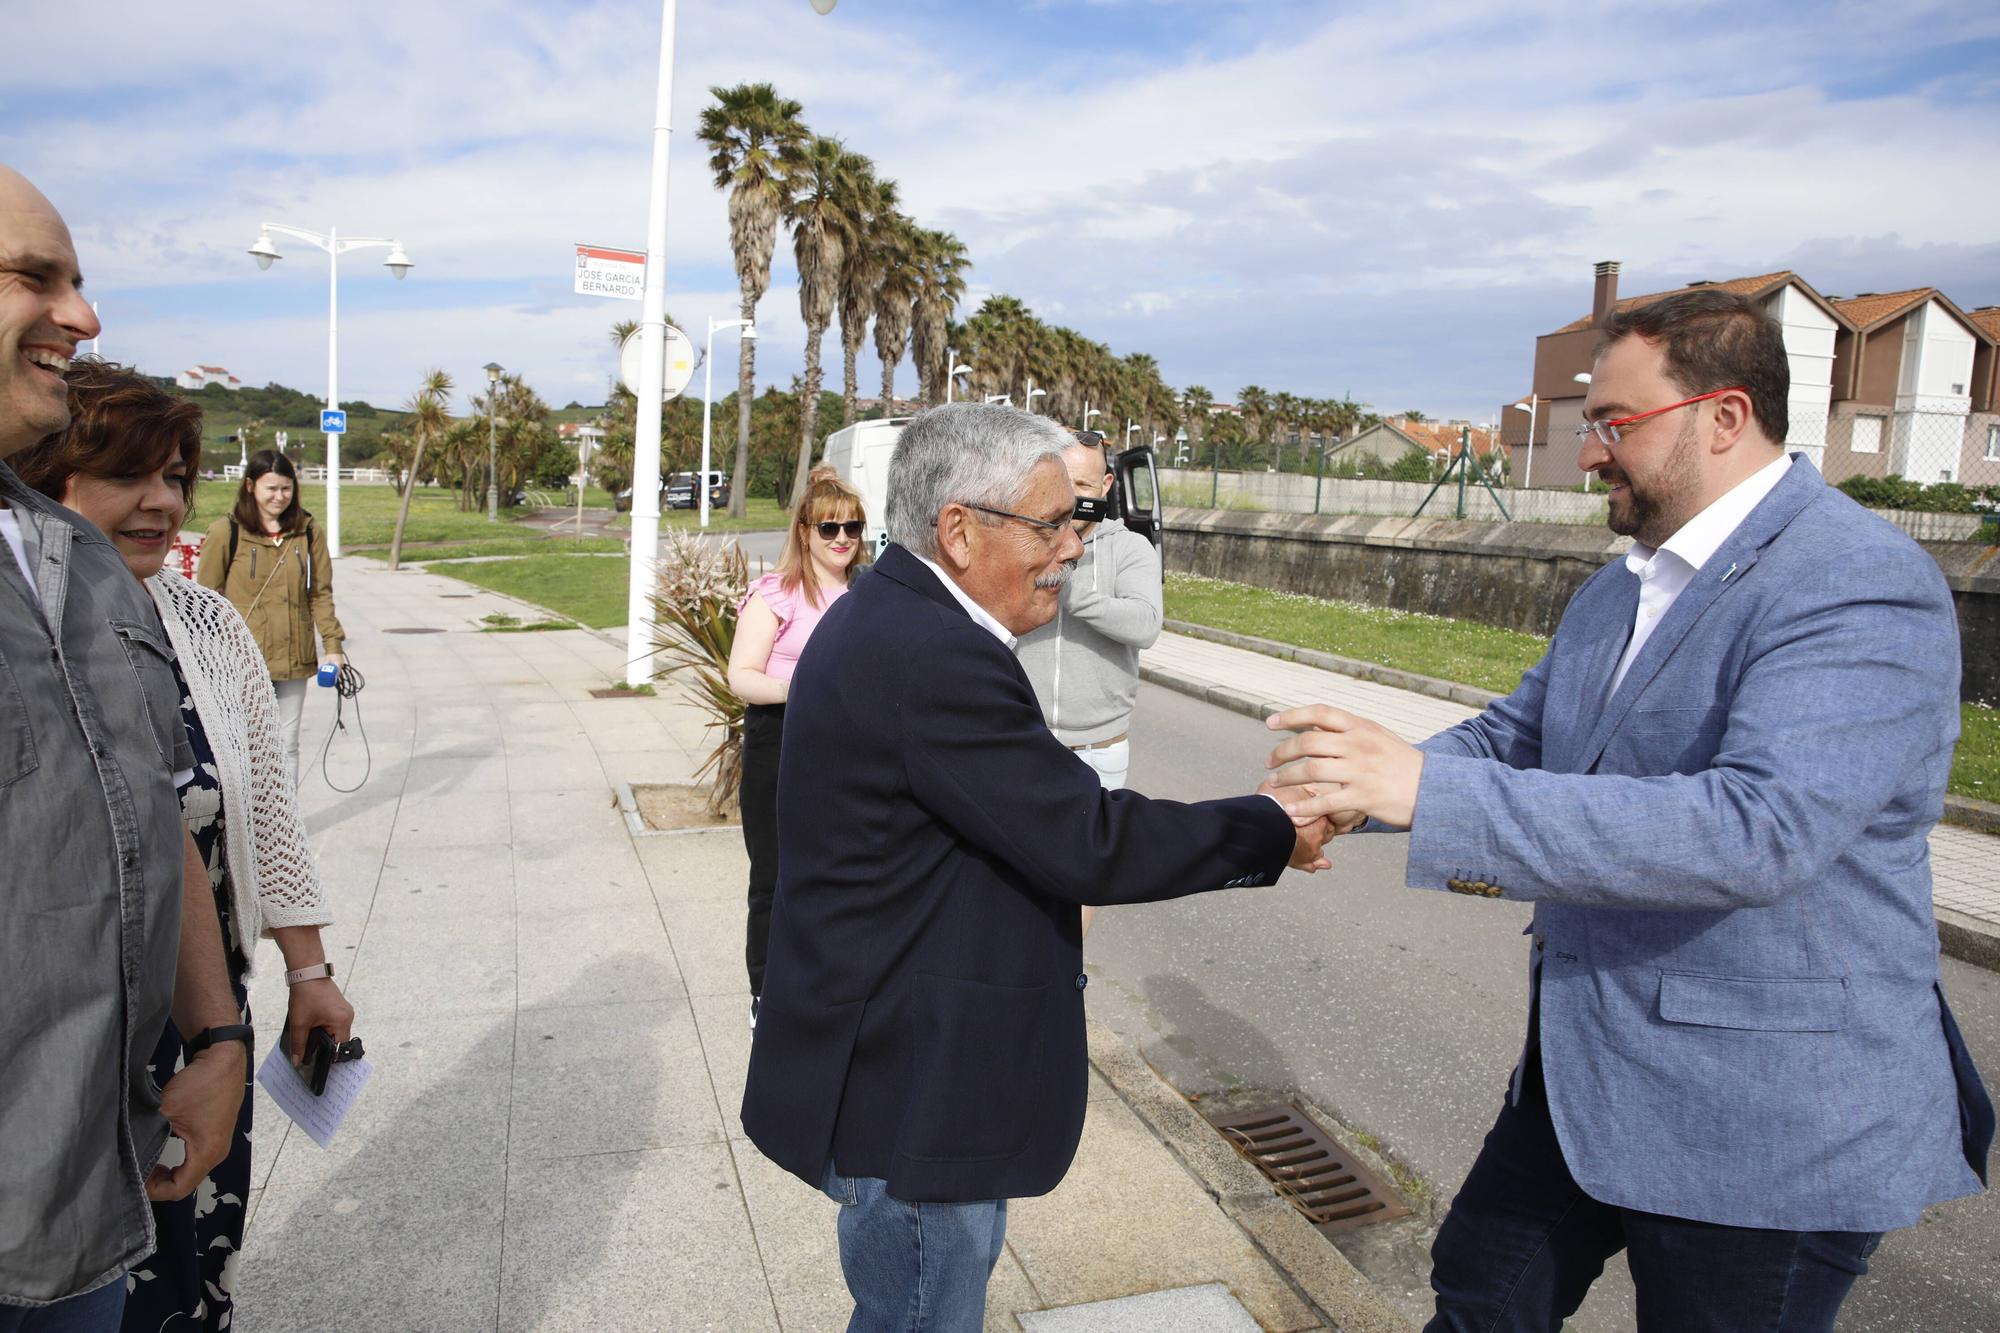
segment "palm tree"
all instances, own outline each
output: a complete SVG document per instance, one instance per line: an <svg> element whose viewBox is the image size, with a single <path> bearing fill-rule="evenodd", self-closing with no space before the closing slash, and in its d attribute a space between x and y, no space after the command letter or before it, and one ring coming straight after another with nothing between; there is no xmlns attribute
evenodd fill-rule
<svg viewBox="0 0 2000 1333"><path fill-rule="evenodd" d="M951 315L965 289L964 272L972 266L965 245L949 232L921 229L917 248L918 290L914 305L912 334L919 373L921 399L930 405L943 401L944 379L949 367L944 364Z"/></svg>
<svg viewBox="0 0 2000 1333"><path fill-rule="evenodd" d="M739 281L740 319L754 321L756 305L769 286L771 260L781 208L787 197L787 177L810 134L802 120L802 104L779 96L769 82L710 89L717 102L703 111L696 135L711 151L710 163L717 189L727 189L732 249ZM741 518L745 511L755 364L755 340L739 338L738 432L729 515Z"/></svg>
<svg viewBox="0 0 2000 1333"><path fill-rule="evenodd" d="M1206 436L1210 413L1214 400L1212 392L1202 385L1189 385L1183 393L1184 424L1188 426L1193 437L1193 453L1198 455Z"/></svg>
<svg viewBox="0 0 2000 1333"><path fill-rule="evenodd" d="M834 313L845 253L855 240L857 191L871 172L866 158L847 150L837 138L815 137L793 174L794 191L783 206L783 217L792 232L800 283L800 310L807 329L798 458L791 499L794 504L803 496L815 446L822 370L819 352L823 334Z"/></svg>
<svg viewBox="0 0 2000 1333"><path fill-rule="evenodd" d="M858 210L856 243L849 246L840 273L839 305L843 356L843 426L853 424L857 415L857 361L885 268L896 243L898 191L895 182L871 176L857 185L856 202Z"/></svg>
<svg viewBox="0 0 2000 1333"><path fill-rule="evenodd" d="M891 217L877 238L881 256L880 276L874 293L875 309L874 342L882 370L882 412L885 417L892 414L896 370L908 347L919 280L915 257L917 227L911 219L898 212Z"/></svg>
<svg viewBox="0 0 2000 1333"><path fill-rule="evenodd" d="M397 569L413 492L419 482L421 465L426 446L441 436L451 423L446 407L453 385L447 373L438 368L425 377L419 390L407 403L404 427L412 447L412 456L400 503L388 559L390 571Z"/></svg>
<svg viewBox="0 0 2000 1333"><path fill-rule="evenodd" d="M1271 400L1269 393L1259 386L1253 384L1242 388L1238 395L1238 406L1251 436L1259 444L1266 443Z"/></svg>

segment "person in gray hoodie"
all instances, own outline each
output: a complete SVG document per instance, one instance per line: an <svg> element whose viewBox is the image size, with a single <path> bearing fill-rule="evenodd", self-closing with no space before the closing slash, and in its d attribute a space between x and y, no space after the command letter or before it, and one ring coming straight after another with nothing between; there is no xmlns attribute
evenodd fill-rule
<svg viewBox="0 0 2000 1333"><path fill-rule="evenodd" d="M1158 553L1148 538L1129 530L1119 518L1075 520L1085 550L1064 588L1056 619L1020 638L1016 655L1030 680L1046 721L1058 738L1096 771L1105 789L1124 788L1130 764L1129 726L1137 695L1139 651L1155 643L1163 624L1162 568ZM1076 431L1077 443L1065 450L1064 461L1080 501L1105 502L1115 481L1102 435ZM1083 926L1088 931L1094 909L1084 907Z"/></svg>

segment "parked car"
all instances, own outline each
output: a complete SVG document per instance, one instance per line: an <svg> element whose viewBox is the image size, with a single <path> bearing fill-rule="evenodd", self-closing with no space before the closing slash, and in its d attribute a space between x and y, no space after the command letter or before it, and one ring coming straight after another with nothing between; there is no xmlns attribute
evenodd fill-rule
<svg viewBox="0 0 2000 1333"><path fill-rule="evenodd" d="M696 488L698 473L690 471L673 473L663 484L663 507L667 509L695 509L699 507L699 494ZM713 470L707 473L710 510L728 505L730 485L729 477L725 472Z"/></svg>

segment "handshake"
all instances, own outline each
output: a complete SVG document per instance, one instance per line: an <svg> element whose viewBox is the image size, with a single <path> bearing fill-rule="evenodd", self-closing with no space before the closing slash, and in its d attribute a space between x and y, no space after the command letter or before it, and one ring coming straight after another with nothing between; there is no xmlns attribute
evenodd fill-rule
<svg viewBox="0 0 2000 1333"><path fill-rule="evenodd" d="M1279 801L1295 825L1295 846L1289 865L1308 872L1331 868L1321 849L1329 839L1352 831L1371 818L1406 829L1413 821L1425 754L1378 724L1329 705L1312 705L1283 711L1266 719L1269 729L1297 733L1274 749L1267 762L1271 774L1257 790Z"/></svg>

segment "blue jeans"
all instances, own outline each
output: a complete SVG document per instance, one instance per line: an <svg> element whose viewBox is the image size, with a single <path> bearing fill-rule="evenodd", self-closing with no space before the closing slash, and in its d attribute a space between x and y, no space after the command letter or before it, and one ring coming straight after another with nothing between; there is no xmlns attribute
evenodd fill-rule
<svg viewBox="0 0 2000 1333"><path fill-rule="evenodd" d="M986 1286L1005 1244L1006 1200L961 1203L910 1203L890 1197L883 1179L842 1177L829 1162L821 1188L841 1206L838 1223L839 1250L845 1280L856 1305L847 1333L978 1333L983 1328Z"/></svg>
<svg viewBox="0 0 2000 1333"><path fill-rule="evenodd" d="M1780 1231L1724 1226L1604 1205L1583 1193L1566 1165L1549 1113L1538 1042L1531 1042L1524 1058L1519 1102L1504 1105L1433 1246L1436 1311L1426 1333L1555 1333L1578 1307L1610 1257L1625 1250L1635 1285L1638 1330L1651 1333L1830 1333L1841 1304L1881 1240L1881 1233Z"/></svg>
<svg viewBox="0 0 2000 1333"><path fill-rule="evenodd" d="M122 1274L111 1282L91 1292L37 1308L0 1306L0 1333L118 1333L127 1296L126 1277Z"/></svg>

